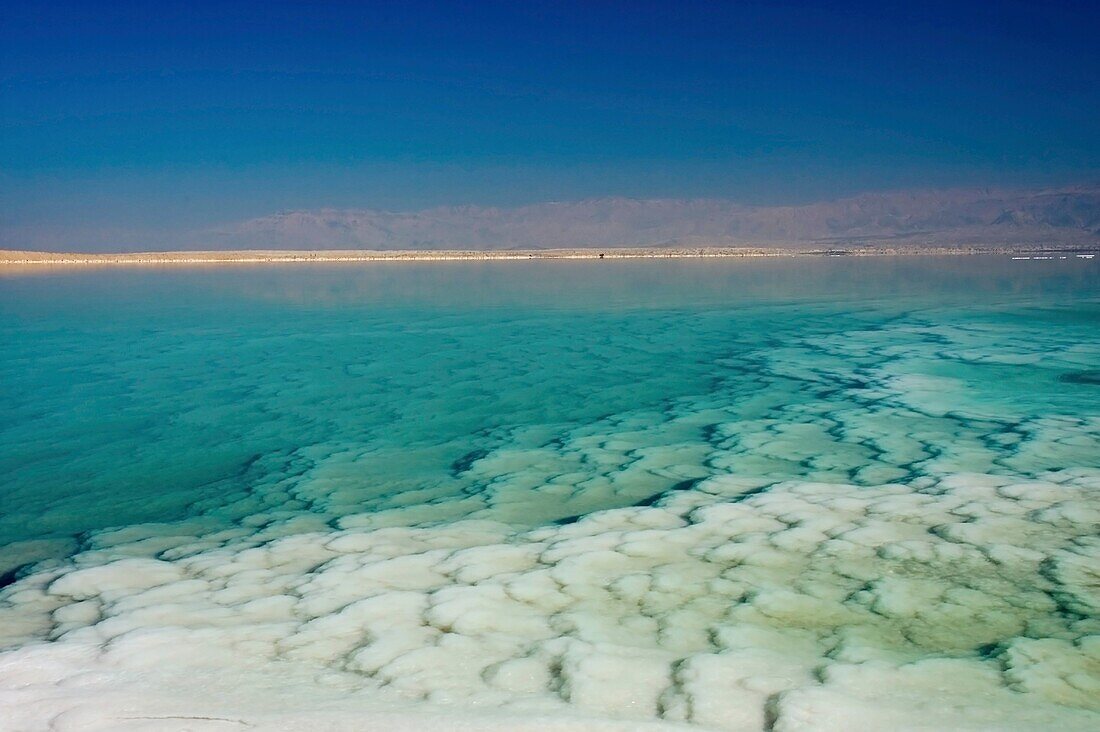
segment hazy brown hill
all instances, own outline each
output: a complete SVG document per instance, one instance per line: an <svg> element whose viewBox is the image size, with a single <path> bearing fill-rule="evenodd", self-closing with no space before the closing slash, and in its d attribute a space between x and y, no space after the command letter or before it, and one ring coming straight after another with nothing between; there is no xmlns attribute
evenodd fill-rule
<svg viewBox="0 0 1100 732"><path fill-rule="evenodd" d="M693 200L604 198L565 203L547 203L511 208L465 206L435 208L412 212L331 209L287 212L241 222L201 234L201 243L215 248L325 249L484 249L685 245L804 244L809 242L919 244L1003 243L1007 244L1100 243L1100 187L1077 187L1051 190L1013 191L978 189L867 194L840 200L794 206L761 207L710 199Z"/></svg>

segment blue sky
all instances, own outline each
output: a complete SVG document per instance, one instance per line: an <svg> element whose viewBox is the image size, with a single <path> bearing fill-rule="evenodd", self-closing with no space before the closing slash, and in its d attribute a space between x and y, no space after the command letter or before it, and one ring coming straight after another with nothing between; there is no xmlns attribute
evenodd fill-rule
<svg viewBox="0 0 1100 732"><path fill-rule="evenodd" d="M876 189L964 185L1040 185L1095 181L1100 170L1100 4L1093 2L1017 3L567 2L269 2L103 2L7 3L0 29L0 246L37 229L173 231L287 209L329 206L410 209L440 204L509 204L610 195L669 197L714 196L763 203L796 202Z"/></svg>

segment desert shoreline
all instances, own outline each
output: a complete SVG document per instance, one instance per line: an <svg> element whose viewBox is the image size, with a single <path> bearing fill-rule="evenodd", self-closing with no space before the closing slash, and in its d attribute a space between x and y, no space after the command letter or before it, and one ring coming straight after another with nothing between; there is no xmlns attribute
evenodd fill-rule
<svg viewBox="0 0 1100 732"><path fill-rule="evenodd" d="M95 253L0 250L0 267L45 266L105 266L221 264L268 264L402 262L570 260L663 259L844 256L953 256L976 255L1022 255L1091 257L1097 253L1098 247L1080 246L1040 246L1007 245L1001 246L805 248L777 247L677 247L585 248L526 250L270 250L182 251L116 253Z"/></svg>

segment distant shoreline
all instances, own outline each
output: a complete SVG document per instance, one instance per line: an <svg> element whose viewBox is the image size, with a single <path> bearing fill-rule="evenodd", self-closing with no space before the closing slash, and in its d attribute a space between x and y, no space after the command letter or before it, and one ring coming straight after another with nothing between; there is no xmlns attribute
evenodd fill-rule
<svg viewBox="0 0 1100 732"><path fill-rule="evenodd" d="M1011 246L878 247L795 248L785 247L684 247L588 248L529 250L269 250L183 251L116 253L66 253L8 250L0 250L0 266L89 266L224 264L350 263L399 261L420 262L447 261L495 261L716 258L839 256L947 256L993 254L1015 255L1028 254L1075 256L1097 254L1097 247L1083 246Z"/></svg>

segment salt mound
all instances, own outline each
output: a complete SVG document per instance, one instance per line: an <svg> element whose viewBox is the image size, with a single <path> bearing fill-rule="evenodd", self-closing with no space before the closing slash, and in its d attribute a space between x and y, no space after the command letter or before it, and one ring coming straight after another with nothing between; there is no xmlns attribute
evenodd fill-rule
<svg viewBox="0 0 1100 732"><path fill-rule="evenodd" d="M528 728L624 728L661 721L719 730L948 729L1092 730L1100 727L1100 620L1095 611L1100 554L1093 497L1100 471L1078 469L1043 474L1039 480L967 474L871 487L794 481L753 489L727 477L709 478L643 506L595 512L574 522L525 530L490 521L461 521L437 526L339 529L299 533L225 532L159 543L133 531L64 561L46 565L0 591L0 623L13 650L0 656L0 715L22 730L113 729L358 728L367 720L387 728ZM211 687L226 701L210 702Z"/></svg>

